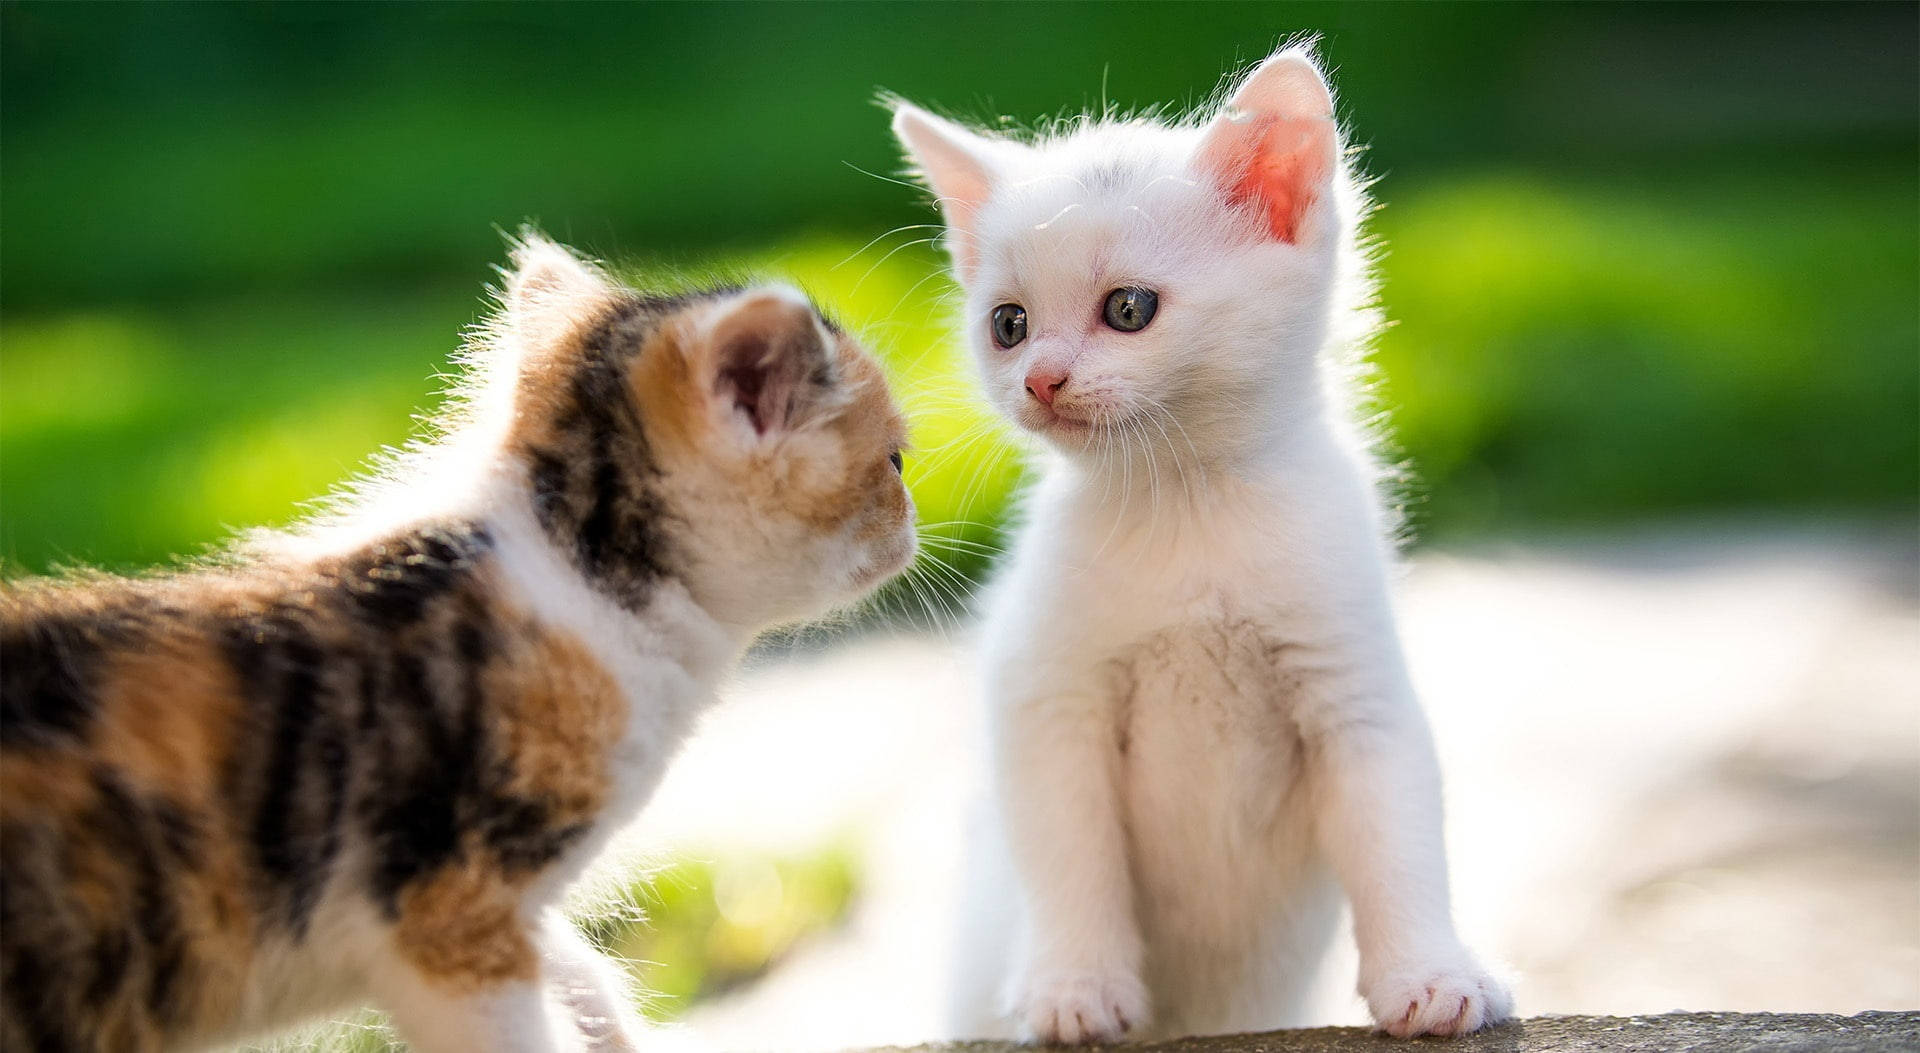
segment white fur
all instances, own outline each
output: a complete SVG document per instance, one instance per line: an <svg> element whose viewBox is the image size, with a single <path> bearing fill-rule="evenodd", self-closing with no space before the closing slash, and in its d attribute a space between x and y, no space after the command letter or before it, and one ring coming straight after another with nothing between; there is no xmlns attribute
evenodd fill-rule
<svg viewBox="0 0 1920 1053"><path fill-rule="evenodd" d="M979 880L1018 890L1008 929L982 924L957 990L956 1027L964 1037L1014 1031L1048 1042L1235 1031L1299 1024L1300 999L1332 933L1342 890L1353 906L1363 994L1381 1025L1398 1036L1471 1030L1509 1015L1511 997L1458 940L1450 915L1437 760L1400 654L1389 597L1393 534L1350 380L1371 328L1370 285L1355 231L1365 198L1338 162L1292 244L1271 235L1199 159L1242 125L1249 98L1331 131L1331 101L1310 58L1296 49L1270 58L1211 123L1079 121L1026 143L978 135L904 105L894 125L946 210L966 294L965 323L990 400L1050 447L1016 546L991 603L984 644L999 829ZM1136 284L1159 291L1159 316L1137 334L1105 328L1099 310L1108 291ZM1057 426L1023 384L1028 369L1051 365L1070 374L1054 405L1093 427ZM988 313L1003 301L1027 308L1029 337L1011 350L989 340Z"/></svg>

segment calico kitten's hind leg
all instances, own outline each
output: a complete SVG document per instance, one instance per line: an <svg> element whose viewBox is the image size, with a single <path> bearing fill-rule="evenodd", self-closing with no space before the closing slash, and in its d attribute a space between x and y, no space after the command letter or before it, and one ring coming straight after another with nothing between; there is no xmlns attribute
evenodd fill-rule
<svg viewBox="0 0 1920 1053"><path fill-rule="evenodd" d="M448 984L445 979L416 973L393 978L382 991L382 1003L410 1049L419 1053L561 1053L566 1047L555 1041L539 979L513 981L474 989L464 989Z"/></svg>
<svg viewBox="0 0 1920 1053"><path fill-rule="evenodd" d="M539 926L525 925L516 913L490 915L484 902L474 902L460 925L449 924L432 932L432 941L424 941L420 928L398 927L401 952L380 988L381 1001L411 1049L431 1053L634 1053L644 1027L615 968L557 913L550 910Z"/></svg>
<svg viewBox="0 0 1920 1053"><path fill-rule="evenodd" d="M375 991L413 1050L433 1053L560 1053L548 1016L536 927L523 910L519 895L492 866L472 864L442 870L408 888L398 899L398 919L392 930L394 957Z"/></svg>

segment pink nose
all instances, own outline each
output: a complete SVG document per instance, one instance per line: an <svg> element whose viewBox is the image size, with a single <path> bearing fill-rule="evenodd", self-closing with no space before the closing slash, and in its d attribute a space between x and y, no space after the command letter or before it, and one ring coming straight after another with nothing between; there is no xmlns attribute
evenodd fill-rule
<svg viewBox="0 0 1920 1053"><path fill-rule="evenodd" d="M1028 374L1025 381L1026 390L1041 403L1050 406L1054 400L1056 392L1064 385L1068 378L1067 373L1062 369L1054 367L1036 366Z"/></svg>

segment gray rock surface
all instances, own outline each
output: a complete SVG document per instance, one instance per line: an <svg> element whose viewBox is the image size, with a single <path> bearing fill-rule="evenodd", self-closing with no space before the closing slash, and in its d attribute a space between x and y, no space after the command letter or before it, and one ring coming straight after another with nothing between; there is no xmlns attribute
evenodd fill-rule
<svg viewBox="0 0 1920 1053"><path fill-rule="evenodd" d="M1920 1050L1920 1012L1864 1012L1858 1015L1735 1013L1681 1013L1628 1017L1588 1016L1550 1016L1521 1020L1459 1039L1429 1039L1410 1044L1357 1028L1319 1028L1246 1035L1205 1037L1104 1048L1139 1053L1379 1053L1396 1050L1423 1053L1638 1053L1731 1053L1756 1050L1771 1053L1837 1053ZM1022 1053L1033 1048L991 1041L911 1047L910 1053Z"/></svg>

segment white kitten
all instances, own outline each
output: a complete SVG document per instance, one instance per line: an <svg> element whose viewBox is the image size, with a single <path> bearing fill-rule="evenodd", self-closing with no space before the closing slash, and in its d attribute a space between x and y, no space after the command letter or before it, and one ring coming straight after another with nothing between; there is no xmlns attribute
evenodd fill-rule
<svg viewBox="0 0 1920 1053"><path fill-rule="evenodd" d="M1459 941L1451 921L1437 758L1403 664L1388 594L1392 528L1344 373L1372 331L1369 276L1355 233L1365 200L1345 167L1329 89L1306 50L1288 48L1259 65L1210 120L1171 126L1148 120L1072 122L1029 143L978 134L901 103L892 126L944 207L970 335L991 400L1051 451L984 632L999 825L1017 903L1001 952L964 973L1012 977L993 1006L983 983L961 993L962 1030L981 1034L1010 1015L1025 1036L1046 1041L1109 1041L1125 1035L1225 1032L1291 1025L1338 916L1337 880L1353 905L1363 995L1380 1025L1396 1036L1465 1033L1510 1016L1511 996Z"/></svg>

